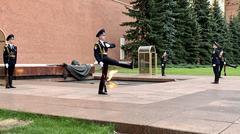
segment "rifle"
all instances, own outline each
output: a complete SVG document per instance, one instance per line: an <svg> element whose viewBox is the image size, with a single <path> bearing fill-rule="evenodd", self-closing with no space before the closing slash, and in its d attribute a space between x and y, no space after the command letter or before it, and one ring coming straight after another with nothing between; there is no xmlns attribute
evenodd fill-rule
<svg viewBox="0 0 240 134"><path fill-rule="evenodd" d="M225 65L233 68L237 68L239 66L234 64L228 64L228 63Z"/></svg>
<svg viewBox="0 0 240 134"><path fill-rule="evenodd" d="M226 63L225 65L224 63L224 76L228 75L226 73L226 67L228 66L233 68L237 68L238 66L239 65L231 64Z"/></svg>

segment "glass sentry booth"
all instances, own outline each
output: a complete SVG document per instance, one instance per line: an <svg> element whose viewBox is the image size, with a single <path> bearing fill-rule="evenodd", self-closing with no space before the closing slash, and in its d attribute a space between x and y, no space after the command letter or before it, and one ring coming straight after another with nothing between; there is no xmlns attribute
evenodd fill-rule
<svg viewBox="0 0 240 134"><path fill-rule="evenodd" d="M5 35L1 29L0 30L0 85L3 86L6 84L6 80L5 69L3 62L3 51L4 47L6 44L5 40L6 41Z"/></svg>
<svg viewBox="0 0 240 134"><path fill-rule="evenodd" d="M157 66L157 55L155 46L140 46L138 50L138 61L139 73L142 74L147 74L154 75L158 72L156 72Z"/></svg>

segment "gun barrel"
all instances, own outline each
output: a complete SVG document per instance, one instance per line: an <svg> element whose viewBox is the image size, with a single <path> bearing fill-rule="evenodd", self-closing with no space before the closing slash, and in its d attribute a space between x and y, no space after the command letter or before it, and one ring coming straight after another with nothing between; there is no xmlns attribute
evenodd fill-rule
<svg viewBox="0 0 240 134"><path fill-rule="evenodd" d="M229 64L227 63L226 65L233 68L237 68L238 66L234 64Z"/></svg>

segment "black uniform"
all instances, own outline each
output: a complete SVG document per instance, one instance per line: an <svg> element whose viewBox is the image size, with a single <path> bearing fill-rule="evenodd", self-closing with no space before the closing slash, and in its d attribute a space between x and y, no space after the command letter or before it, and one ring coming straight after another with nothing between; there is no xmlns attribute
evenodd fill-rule
<svg viewBox="0 0 240 134"><path fill-rule="evenodd" d="M161 70L162 76L165 76L165 71L167 60L167 55L163 56L161 58Z"/></svg>
<svg viewBox="0 0 240 134"><path fill-rule="evenodd" d="M115 48L115 44L113 44L105 42L97 41L99 42L95 43L94 48L94 54L95 58L98 62L99 64L100 62L104 63L102 69L102 74L99 86L99 90L98 93L101 94L106 94L107 90L106 88L106 84L105 84L107 79L108 65L113 65L122 67L132 69L132 63L130 64L122 63L113 59L109 58L107 54L109 48ZM102 90L105 89L104 91Z"/></svg>
<svg viewBox="0 0 240 134"><path fill-rule="evenodd" d="M219 56L220 60L220 67L219 74L219 78L221 78L221 74L223 67L224 69L224 74L226 77L226 66L225 57L224 59L223 54L220 58Z"/></svg>
<svg viewBox="0 0 240 134"><path fill-rule="evenodd" d="M219 77L220 71L220 56L219 58L220 50L218 49L214 49L212 56L212 60L213 70L215 76L214 83L217 84L219 83L219 79L220 75Z"/></svg>
<svg viewBox="0 0 240 134"><path fill-rule="evenodd" d="M9 44L7 44L4 48L3 59L4 57L4 63L5 65L8 64L8 68L6 68L6 72L8 77L7 79L6 88L14 87L12 86L13 74L15 67L15 66L17 59L17 47L13 45L12 46Z"/></svg>

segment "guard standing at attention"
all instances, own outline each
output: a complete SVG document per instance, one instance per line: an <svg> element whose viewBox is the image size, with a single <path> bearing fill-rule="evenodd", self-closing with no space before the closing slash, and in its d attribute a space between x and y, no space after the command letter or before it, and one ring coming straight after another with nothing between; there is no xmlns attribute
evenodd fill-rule
<svg viewBox="0 0 240 134"><path fill-rule="evenodd" d="M3 56L4 60L5 68L7 76L6 88L15 88L12 83L14 70L15 70L15 66L17 59L17 48L14 44L14 36L15 35L11 34L7 37L7 43L5 47L4 48Z"/></svg>
<svg viewBox="0 0 240 134"><path fill-rule="evenodd" d="M162 76L165 76L165 70L167 61L167 57L168 57L167 51L164 51L164 52L161 58L161 70Z"/></svg>
<svg viewBox="0 0 240 134"><path fill-rule="evenodd" d="M111 48L115 48L116 46L115 44L106 42L106 33L104 29L102 29L97 32L96 36L98 39L94 46L94 54L95 58L100 66L101 66L102 70L102 74L99 86L98 94L103 95L107 95L107 90L106 83L107 81L108 65L113 65L122 67L126 68L133 69L133 65L132 61L130 64L120 62L113 59L108 56L108 49Z"/></svg>
<svg viewBox="0 0 240 134"><path fill-rule="evenodd" d="M212 61L213 70L215 77L214 82L211 84L217 84L219 83L219 79L220 75L219 77L220 73L220 59L219 54L220 56L220 51L219 47L220 47L215 41L213 45Z"/></svg>

